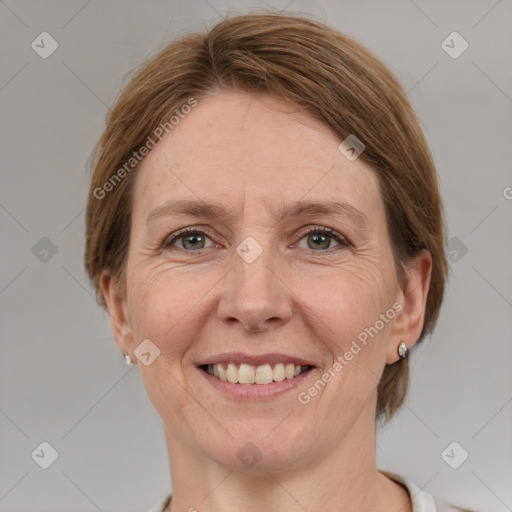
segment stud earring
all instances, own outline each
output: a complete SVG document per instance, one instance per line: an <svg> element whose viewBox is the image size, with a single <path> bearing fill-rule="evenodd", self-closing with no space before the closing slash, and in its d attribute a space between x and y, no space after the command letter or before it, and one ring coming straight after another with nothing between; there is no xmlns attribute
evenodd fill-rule
<svg viewBox="0 0 512 512"><path fill-rule="evenodd" d="M401 359L406 359L408 356L409 350L405 342L404 341L400 341L402 342L398 345L397 351L400 358Z"/></svg>
<svg viewBox="0 0 512 512"><path fill-rule="evenodd" d="M127 354L125 351L124 356L127 366L133 366L133 364L130 357L128 353Z"/></svg>

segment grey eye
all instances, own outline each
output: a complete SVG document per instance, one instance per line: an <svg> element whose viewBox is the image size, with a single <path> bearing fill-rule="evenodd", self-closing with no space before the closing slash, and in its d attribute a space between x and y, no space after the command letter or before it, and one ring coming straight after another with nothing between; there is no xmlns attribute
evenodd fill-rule
<svg viewBox="0 0 512 512"><path fill-rule="evenodd" d="M332 247L332 241L337 242L337 245L346 246L348 245L345 239L335 231L328 228L315 228L303 234L301 240L306 239L307 246L306 248L317 251L322 251L336 247L337 246Z"/></svg>
<svg viewBox="0 0 512 512"><path fill-rule="evenodd" d="M207 239L211 241L207 235L203 232L198 230L189 230L187 231L183 231L178 233L164 243L164 248L169 248L173 246L177 246L178 248L190 251L195 250L200 250L206 248L205 244Z"/></svg>

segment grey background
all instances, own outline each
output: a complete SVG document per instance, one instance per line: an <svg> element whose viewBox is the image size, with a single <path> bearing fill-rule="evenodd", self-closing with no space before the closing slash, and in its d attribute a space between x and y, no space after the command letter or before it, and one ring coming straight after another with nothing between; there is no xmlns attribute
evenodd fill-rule
<svg viewBox="0 0 512 512"><path fill-rule="evenodd" d="M376 53L400 79L420 117L438 168L449 229L452 274L437 331L412 354L412 381L408 399L400 414L378 434L378 467L400 472L428 491L477 509L494 512L512 510L512 200L511 145L512 125L512 4L511 0L453 1L285 1L263 2L215 0L165 1L0 1L1 73L0 84L2 179L0 191L1 254L0 287L1 341L0 374L0 511L142 511L169 490L170 478L162 422L147 398L136 366L128 369L112 337L108 318L96 304L83 270L84 212L88 180L87 159L103 128L107 110L124 83L127 72L174 37L210 25L225 15L271 7L309 14L358 39ZM470 44L467 50L455 60L446 53L440 43L455 30ZM30 455L44 440L54 447L59 457L48 469L42 469ZM440 455L453 440L469 453L469 459L453 470ZM44 60L30 46L42 31L48 31L60 46ZM452 461L461 458L461 447L450 453ZM50 240L58 252L53 253L44 236Z"/></svg>

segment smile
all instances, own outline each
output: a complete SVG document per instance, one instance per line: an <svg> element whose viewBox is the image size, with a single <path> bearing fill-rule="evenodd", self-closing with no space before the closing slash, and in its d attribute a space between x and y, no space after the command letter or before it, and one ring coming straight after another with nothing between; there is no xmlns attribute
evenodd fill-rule
<svg viewBox="0 0 512 512"><path fill-rule="evenodd" d="M237 384L246 384L265 385L274 382L280 382L293 379L304 373L312 368L312 366L305 366L292 363L283 363L254 365L243 363L238 364L233 362L227 363L219 363L202 365L201 368L209 374L223 381Z"/></svg>

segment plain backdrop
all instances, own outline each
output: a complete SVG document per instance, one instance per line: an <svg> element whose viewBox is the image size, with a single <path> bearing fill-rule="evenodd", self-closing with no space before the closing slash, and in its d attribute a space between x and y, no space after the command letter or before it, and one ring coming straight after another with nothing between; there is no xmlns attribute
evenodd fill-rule
<svg viewBox="0 0 512 512"><path fill-rule="evenodd" d="M83 268L85 202L89 177L87 160L104 127L105 114L133 68L175 37L211 26L225 15L272 8L305 14L326 22L360 41L379 56L399 78L419 115L438 169L448 224L451 276L436 333L411 353L412 377L408 400L399 415L378 433L378 467L402 473L430 492L485 512L512 511L512 153L512 4L511 0L451 1L334 1L277 0L272 2L214 0L72 1L5 0L0 2L0 82L1 156L0 221L2 230L0 280L1 346L0 358L0 511L143 511L171 489L163 426L146 395L137 367L128 368L112 337L108 317L97 305ZM40 465L51 461L54 449L57 458L46 470Z"/></svg>

